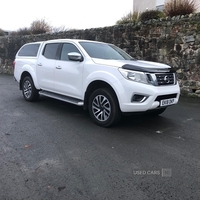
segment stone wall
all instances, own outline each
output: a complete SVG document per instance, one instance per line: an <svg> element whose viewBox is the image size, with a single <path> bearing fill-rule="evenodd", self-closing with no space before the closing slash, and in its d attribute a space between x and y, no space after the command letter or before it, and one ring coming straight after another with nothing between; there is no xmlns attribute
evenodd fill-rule
<svg viewBox="0 0 200 200"><path fill-rule="evenodd" d="M72 30L70 31L52 34L46 34L15 37L0 37L0 73L13 73L12 68L12 63L18 49L24 44L30 42L61 38L73 38L95 40L113 43L123 49L135 58L139 59L159 62L168 64L176 69L181 87L182 94L187 94L191 96L200 96L200 13L194 14L183 16L179 16L171 18L167 18L156 20L151 20L146 22L133 24L121 25L100 28L81 30Z"/></svg>

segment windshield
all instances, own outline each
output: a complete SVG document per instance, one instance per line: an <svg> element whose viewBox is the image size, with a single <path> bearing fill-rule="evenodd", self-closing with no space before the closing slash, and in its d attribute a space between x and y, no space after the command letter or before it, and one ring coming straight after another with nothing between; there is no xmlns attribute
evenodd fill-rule
<svg viewBox="0 0 200 200"><path fill-rule="evenodd" d="M133 60L133 58L121 49L116 46L111 44L90 42L79 42L82 47L83 47L90 57L95 58L104 59L121 60Z"/></svg>

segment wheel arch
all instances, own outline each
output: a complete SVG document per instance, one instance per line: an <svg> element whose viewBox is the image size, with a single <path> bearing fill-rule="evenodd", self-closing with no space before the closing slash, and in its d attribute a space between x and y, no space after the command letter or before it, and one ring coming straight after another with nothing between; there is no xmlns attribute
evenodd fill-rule
<svg viewBox="0 0 200 200"><path fill-rule="evenodd" d="M84 109L87 110L88 108L89 98L92 93L96 90L102 88L108 88L114 92L112 93L114 93L117 100L119 106L119 101L116 93L112 86L108 83L104 81L100 80L96 80L92 82L91 82L88 86L84 96Z"/></svg>
<svg viewBox="0 0 200 200"><path fill-rule="evenodd" d="M34 75L27 71L24 71L21 75L19 85L20 90L22 90L22 84L23 80L26 76L30 76L33 81L35 87L38 89L38 86L35 80L37 79L34 77Z"/></svg>
<svg viewBox="0 0 200 200"><path fill-rule="evenodd" d="M30 73L26 71L24 71L21 75L19 86L21 91L22 89L22 84L23 80L26 76L30 76L32 78Z"/></svg>

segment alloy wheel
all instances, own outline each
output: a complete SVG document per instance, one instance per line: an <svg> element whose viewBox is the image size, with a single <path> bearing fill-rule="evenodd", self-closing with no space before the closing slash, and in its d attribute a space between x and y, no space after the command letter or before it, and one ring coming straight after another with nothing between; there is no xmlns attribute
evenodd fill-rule
<svg viewBox="0 0 200 200"><path fill-rule="evenodd" d="M29 80L27 80L24 82L23 89L24 95L28 100L31 96L32 92L32 86Z"/></svg>
<svg viewBox="0 0 200 200"><path fill-rule="evenodd" d="M97 120L101 121L101 122L105 121L110 117L111 113L111 105L108 99L103 95L97 95L93 100L92 105L92 109L93 113Z"/></svg>

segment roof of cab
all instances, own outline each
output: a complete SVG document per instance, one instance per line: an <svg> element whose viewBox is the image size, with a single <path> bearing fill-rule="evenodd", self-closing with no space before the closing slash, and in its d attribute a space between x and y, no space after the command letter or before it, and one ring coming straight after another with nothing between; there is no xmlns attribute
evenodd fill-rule
<svg viewBox="0 0 200 200"><path fill-rule="evenodd" d="M76 42L74 43L81 42L90 42L101 43L105 43L103 42L90 40L78 39L55 39L51 40L43 41L48 43L55 42Z"/></svg>

